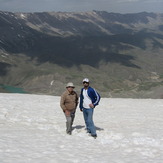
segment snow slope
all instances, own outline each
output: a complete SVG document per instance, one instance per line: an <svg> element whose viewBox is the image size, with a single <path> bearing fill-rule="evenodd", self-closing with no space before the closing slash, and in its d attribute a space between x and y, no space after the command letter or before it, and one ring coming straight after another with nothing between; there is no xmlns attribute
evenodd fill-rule
<svg viewBox="0 0 163 163"><path fill-rule="evenodd" d="M159 99L122 99L102 98L99 106L95 108L94 117L94 121L97 128L98 136L96 140L86 134L82 113L77 109L72 136L65 134L65 117L59 105L60 97L43 95L13 94L0 94L0 163L63 163L87 163L85 162L94 163L163 163L163 100Z"/></svg>

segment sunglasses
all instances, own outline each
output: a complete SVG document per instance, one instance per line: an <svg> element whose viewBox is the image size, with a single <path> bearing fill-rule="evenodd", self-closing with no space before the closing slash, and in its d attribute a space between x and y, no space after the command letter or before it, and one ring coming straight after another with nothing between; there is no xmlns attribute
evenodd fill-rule
<svg viewBox="0 0 163 163"><path fill-rule="evenodd" d="M89 84L89 82L83 82L83 84Z"/></svg>
<svg viewBox="0 0 163 163"><path fill-rule="evenodd" d="M70 86L69 86L66 88L75 88Z"/></svg>

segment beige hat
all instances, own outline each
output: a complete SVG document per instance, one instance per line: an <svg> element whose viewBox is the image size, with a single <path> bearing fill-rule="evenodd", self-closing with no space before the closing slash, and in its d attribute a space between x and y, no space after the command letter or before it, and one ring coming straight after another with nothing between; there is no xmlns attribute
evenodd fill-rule
<svg viewBox="0 0 163 163"><path fill-rule="evenodd" d="M74 84L71 82L67 83L66 89L68 87L72 87L75 88Z"/></svg>

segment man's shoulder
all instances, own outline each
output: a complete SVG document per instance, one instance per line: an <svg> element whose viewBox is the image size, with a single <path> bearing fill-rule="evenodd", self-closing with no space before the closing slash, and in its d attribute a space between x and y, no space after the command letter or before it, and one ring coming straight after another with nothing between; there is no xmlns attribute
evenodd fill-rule
<svg viewBox="0 0 163 163"><path fill-rule="evenodd" d="M75 91L73 91L73 94L77 95L77 92Z"/></svg>
<svg viewBox="0 0 163 163"><path fill-rule="evenodd" d="M99 95L99 94L96 89L95 89L91 87L90 86L88 91Z"/></svg>
<svg viewBox="0 0 163 163"><path fill-rule="evenodd" d="M88 89L88 90L93 91L94 91L94 88L93 88L89 86Z"/></svg>
<svg viewBox="0 0 163 163"><path fill-rule="evenodd" d="M81 88L81 93L84 89L85 88Z"/></svg>
<svg viewBox="0 0 163 163"><path fill-rule="evenodd" d="M62 95L63 96L68 94L68 91L67 90L63 92Z"/></svg>

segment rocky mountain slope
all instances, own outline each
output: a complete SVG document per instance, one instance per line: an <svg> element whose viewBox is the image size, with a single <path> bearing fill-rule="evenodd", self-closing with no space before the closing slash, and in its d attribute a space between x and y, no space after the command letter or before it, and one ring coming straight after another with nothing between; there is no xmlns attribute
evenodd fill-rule
<svg viewBox="0 0 163 163"><path fill-rule="evenodd" d="M79 92L82 85L81 81L84 77L88 77L92 82L91 84L100 92L102 96L111 97L163 98L163 43L163 14L149 13L144 12L133 14L126 14L110 13L103 11L91 11L93 12L77 13L56 12L34 13L20 13L0 12L0 84L21 87L28 92L33 93L60 95L64 89L66 83L70 81L74 82L77 91Z"/></svg>

